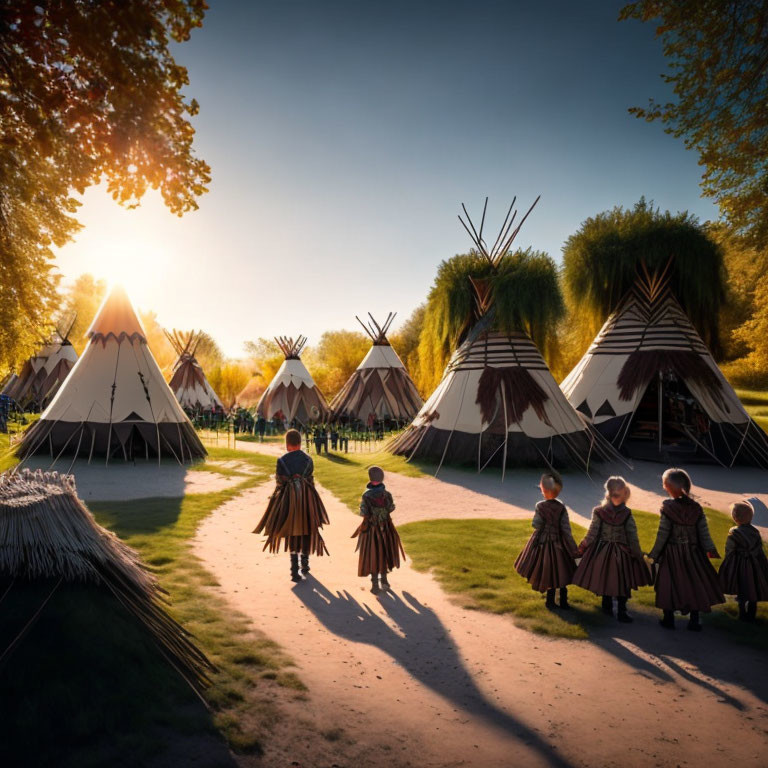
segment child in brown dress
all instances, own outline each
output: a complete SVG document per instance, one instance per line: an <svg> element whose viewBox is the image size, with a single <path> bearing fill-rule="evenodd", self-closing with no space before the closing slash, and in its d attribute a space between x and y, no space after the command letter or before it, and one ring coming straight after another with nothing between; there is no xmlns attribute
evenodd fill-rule
<svg viewBox="0 0 768 768"><path fill-rule="evenodd" d="M314 485L313 462L310 456L301 450L301 434L295 429L288 429L285 438L287 452L276 461L276 487L269 500L267 508L254 533L266 532L267 538L264 547L272 553L280 552L281 544L290 552L292 582L301 582L309 571L309 554L320 556L328 552L320 531L323 525L329 522L326 510ZM301 556L301 571L298 565Z"/></svg>
<svg viewBox="0 0 768 768"><path fill-rule="evenodd" d="M659 622L664 628L675 629L674 612L691 613L687 628L692 631L701 631L700 611L710 612L712 605L724 602L725 598L720 588L716 571L707 558L720 558L710 534L706 518L700 505L690 497L691 479L683 469L672 468L665 471L662 478L664 490L671 496L662 503L659 526L656 541L649 556L658 567L655 583L656 595L656 606L663 610L663 617Z"/></svg>
<svg viewBox="0 0 768 768"><path fill-rule="evenodd" d="M617 620L629 624L633 621L627 612L626 606L632 590L652 583L650 571L644 560L638 537L637 527L631 511L626 505L631 491L623 477L613 476L606 481L604 503L593 509L591 525L584 539L579 546L579 554L583 555L571 582L601 596L603 613L613 616L613 597L617 599Z"/></svg>
<svg viewBox="0 0 768 768"><path fill-rule="evenodd" d="M756 620L757 602L768 600L768 559L765 554L761 535L758 529L751 524L754 513L752 505L746 501L734 503L731 507L731 517L738 526L730 528L725 547L725 556L719 572L720 583L725 594L736 594L739 608L739 620L752 622Z"/></svg>
<svg viewBox="0 0 768 768"><path fill-rule="evenodd" d="M380 591L379 585L386 590L390 588L387 576L389 571L400 566L400 556L405 557L401 541L390 516L395 507L392 495L384 486L384 472L379 466L373 466L368 469L369 482L361 500L360 513L363 517L363 521L353 534L351 538L358 538L356 549L359 553L358 576L371 576L371 592L377 595Z"/></svg>
<svg viewBox="0 0 768 768"><path fill-rule="evenodd" d="M536 504L532 525L535 530L516 560L514 567L521 576L528 580L533 589L546 594L546 607L555 608L555 590L560 589L560 607L566 609L570 607L567 598L567 587L570 583L576 567L575 558L579 555L571 530L567 509L558 498L563 486L561 477L554 472L542 474L539 486L544 499Z"/></svg>

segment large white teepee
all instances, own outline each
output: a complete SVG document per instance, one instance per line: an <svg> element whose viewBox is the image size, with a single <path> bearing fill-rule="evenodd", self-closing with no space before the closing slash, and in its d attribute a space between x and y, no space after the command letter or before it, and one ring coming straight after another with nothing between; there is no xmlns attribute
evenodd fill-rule
<svg viewBox="0 0 768 768"><path fill-rule="evenodd" d="M204 456L206 452L191 424L166 382L148 347L144 332L128 297L122 288L116 286L106 298L87 333L89 344L62 387L36 424L26 432L18 453L23 456L46 451L54 457L67 453L85 456L120 457L128 459L140 457L172 457L184 461Z"/></svg>
<svg viewBox="0 0 768 768"><path fill-rule="evenodd" d="M366 421L370 418L406 422L412 419L423 405L423 401L400 358L387 339L386 334L396 315L391 312L383 324L379 325L369 312L369 325L356 318L373 341L371 348L330 405L334 420L353 421Z"/></svg>
<svg viewBox="0 0 768 768"><path fill-rule="evenodd" d="M184 333L174 329L172 333L165 333L178 356L169 385L184 410L188 412L203 412L224 411L224 405L213 389L195 355L203 334L194 332Z"/></svg>
<svg viewBox="0 0 768 768"><path fill-rule="evenodd" d="M670 261L661 273L651 274L642 263L634 285L607 320L584 356L562 383L562 389L569 400L616 447L637 458L707 460L729 465L742 462L768 466L768 439L750 417L715 362L705 344L675 297L670 286Z"/></svg>
<svg viewBox="0 0 768 768"><path fill-rule="evenodd" d="M275 340L286 358L260 399L257 406L257 416L269 420L276 418L304 425L310 423L324 422L328 420L330 412L325 398L316 385L309 372L300 358L300 354L307 341L306 337L301 336L296 340L289 337L277 337Z"/></svg>
<svg viewBox="0 0 768 768"><path fill-rule="evenodd" d="M525 332L505 333L495 330L495 310L488 280L471 280L475 293L478 319L449 361L440 383L406 431L388 445L389 451L412 458L438 463L438 471L443 462L476 465L478 472L488 466L536 465L540 466L573 465L588 469L591 458L616 454L591 429L567 401L534 343ZM493 249L487 250L482 237L482 224L478 233L471 221L465 225L478 251L495 273L528 213L512 233L509 212Z"/></svg>
<svg viewBox="0 0 768 768"><path fill-rule="evenodd" d="M68 337L74 324L74 319L66 331L57 327L55 337L45 344L38 353L26 361L17 377L8 382L0 394L10 396L20 407L42 409L50 402L76 363L78 357Z"/></svg>

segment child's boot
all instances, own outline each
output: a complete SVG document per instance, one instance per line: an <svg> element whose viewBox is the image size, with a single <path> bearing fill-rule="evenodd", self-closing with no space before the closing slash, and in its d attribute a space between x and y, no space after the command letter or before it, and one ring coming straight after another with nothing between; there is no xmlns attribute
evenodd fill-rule
<svg viewBox="0 0 768 768"><path fill-rule="evenodd" d="M756 622L757 601L749 601L747 604L746 617L746 621L751 622Z"/></svg>
<svg viewBox="0 0 768 768"><path fill-rule="evenodd" d="M663 610L663 618L659 620L660 625L666 629L675 630L674 611L668 610Z"/></svg>
<svg viewBox="0 0 768 768"><path fill-rule="evenodd" d="M619 622L624 623L632 623L633 621L632 617L627 613L627 603L628 597L617 597L617 618Z"/></svg>
<svg viewBox="0 0 768 768"><path fill-rule="evenodd" d="M610 596L602 596L602 612L607 615L613 616L613 598Z"/></svg>
<svg viewBox="0 0 768 768"><path fill-rule="evenodd" d="M546 593L546 598L545 607L551 609L555 609L555 589L548 589Z"/></svg>
<svg viewBox="0 0 768 768"><path fill-rule="evenodd" d="M303 581L299 572L299 555L296 553L290 553L291 571L291 580L296 583Z"/></svg>
<svg viewBox="0 0 768 768"><path fill-rule="evenodd" d="M698 632L702 631L702 626L700 620L699 611L690 611L690 618L687 627L688 630Z"/></svg>
<svg viewBox="0 0 768 768"><path fill-rule="evenodd" d="M387 574L385 573L381 573L380 575L380 579L379 579L381 587L386 590L390 589L390 585L388 581Z"/></svg>
<svg viewBox="0 0 768 768"><path fill-rule="evenodd" d="M310 570L309 562L309 558L308 554L302 553L300 558L302 575L306 577Z"/></svg>
<svg viewBox="0 0 768 768"><path fill-rule="evenodd" d="M741 621L748 621L747 615L748 617L747 601L740 599L738 601L739 614L738 619Z"/></svg>
<svg viewBox="0 0 768 768"><path fill-rule="evenodd" d="M568 602L568 591L566 587L560 589L560 596L559 605L561 609L570 609L570 606Z"/></svg>
<svg viewBox="0 0 768 768"><path fill-rule="evenodd" d="M379 594L380 591L377 574L371 574L371 579L372 585L370 591L374 594Z"/></svg>

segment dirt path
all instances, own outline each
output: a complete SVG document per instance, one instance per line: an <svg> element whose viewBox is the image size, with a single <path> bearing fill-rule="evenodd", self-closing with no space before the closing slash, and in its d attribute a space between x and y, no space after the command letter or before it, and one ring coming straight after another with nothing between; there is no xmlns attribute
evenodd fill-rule
<svg viewBox="0 0 768 768"><path fill-rule="evenodd" d="M517 469L507 472L504 481L494 472L478 473L444 466L438 476L412 477L388 472L386 483L397 499L399 523L438 518L530 519L536 502L541 499L538 486L541 469ZM622 474L632 486L631 507L650 512L657 512L665 495L661 487L662 465L649 462L635 462L632 468L617 466L596 468L591 478L580 472L565 474L565 487L561 499L567 504L572 521L588 526L592 508L599 502L603 494L602 484L610 474ZM700 503L727 513L731 503L741 498L749 498L755 507L755 525L760 526L764 537L768 540L768 472L746 467L724 468L705 465L687 467L695 483L695 496ZM285 452L279 443L237 442L237 449L277 456Z"/></svg>
<svg viewBox="0 0 768 768"><path fill-rule="evenodd" d="M264 509L272 485L267 483L225 504L203 523L194 544L195 552L216 576L227 599L298 660L298 673L310 688L306 701L297 702L287 721L279 725L263 759L252 764L280 768L298 760L305 768L411 766L428 767L479 766L692 766L728 760L747 766L764 765L768 738L768 661L765 654L726 642L718 633L663 632L651 619L639 617L631 627L616 624L589 641L550 640L515 627L508 618L461 609L444 594L432 578L406 566L392 575L393 592L376 597L367 592L367 580L357 579L354 542L349 538L358 520L328 492L320 488L332 522L324 534L332 556L313 559L311 579L294 587L288 577L288 557L263 554L261 539L250 532ZM434 507L431 484L429 494L408 501ZM326 734L321 739L304 729L309 721ZM459 491L445 482L442 493L455 497Z"/></svg>

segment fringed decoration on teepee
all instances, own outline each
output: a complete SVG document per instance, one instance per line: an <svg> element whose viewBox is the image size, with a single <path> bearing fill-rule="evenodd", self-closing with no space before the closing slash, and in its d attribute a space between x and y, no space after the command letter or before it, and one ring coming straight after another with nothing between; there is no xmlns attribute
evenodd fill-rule
<svg viewBox="0 0 768 768"><path fill-rule="evenodd" d="M484 423L490 423L497 412L498 403L503 391L504 402L506 407L508 424L519 423L528 407L532 407L539 419L549 424L544 407L549 397L527 369L518 366L505 368L496 368L488 366L484 368L479 381L476 403L480 406Z"/></svg>
<svg viewBox="0 0 768 768"><path fill-rule="evenodd" d="M168 614L161 602L162 591L155 577L142 566L138 554L112 533L97 524L89 510L77 496L73 476L25 470L21 473L0 475L0 575L9 577L18 583L39 580L59 580L63 583L88 583L107 589L152 635L160 651L172 666L198 691L210 684L208 674L215 669L204 654L191 642L189 633Z"/></svg>
<svg viewBox="0 0 768 768"><path fill-rule="evenodd" d="M729 410L723 397L721 381L703 357L695 351L687 350L637 350L631 353L622 367L617 380L620 391L620 400L631 401L638 390L644 390L659 372L671 372L683 381L694 383L709 391L723 409Z"/></svg>

